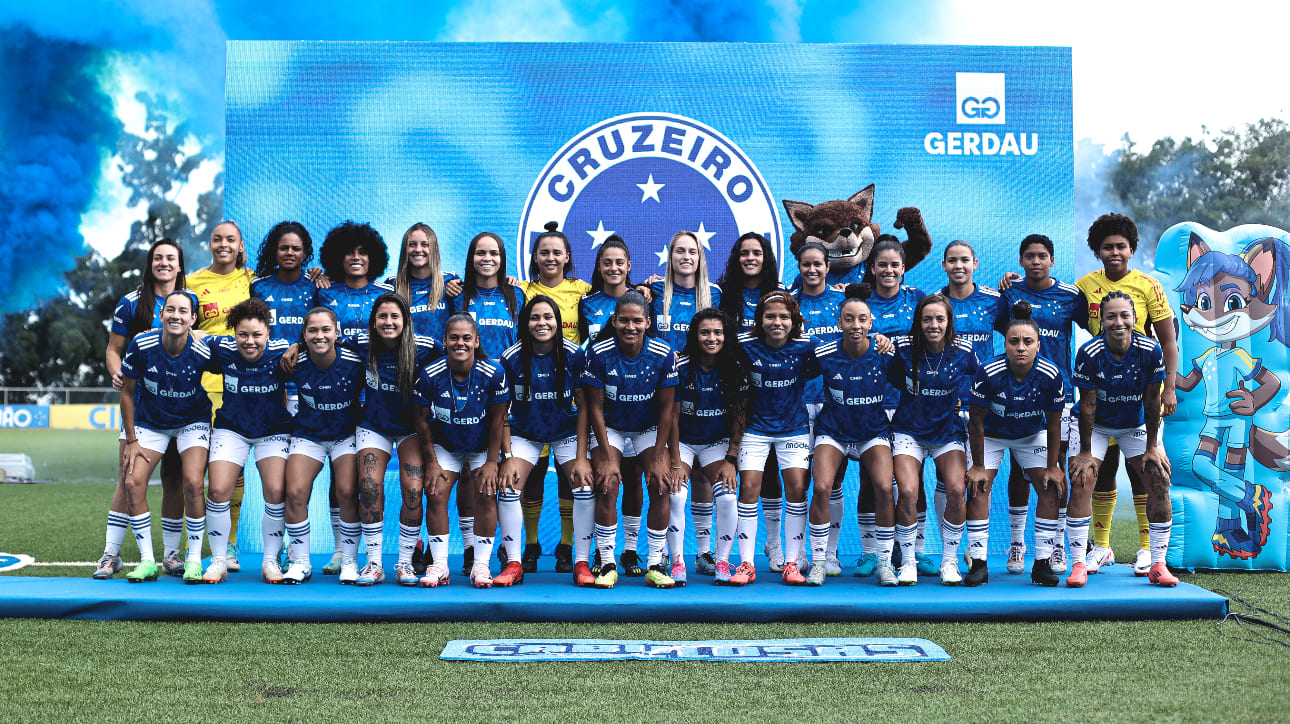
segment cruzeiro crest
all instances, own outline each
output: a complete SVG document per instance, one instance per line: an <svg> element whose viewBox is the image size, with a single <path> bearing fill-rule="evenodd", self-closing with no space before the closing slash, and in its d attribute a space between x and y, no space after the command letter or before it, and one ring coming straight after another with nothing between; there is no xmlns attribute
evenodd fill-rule
<svg viewBox="0 0 1290 724"><path fill-rule="evenodd" d="M590 278L597 248L614 233L623 238L631 251L634 283L665 270L667 243L678 230L692 230L704 247L710 281L717 282L736 238L751 230L767 236L778 258L781 254L782 236L778 212L766 183L750 159L737 146L714 129L687 117L664 113L637 113L610 118L578 133L550 159L530 190L518 232L519 270L526 277L533 244L547 222L555 221L570 240L578 277Z"/></svg>

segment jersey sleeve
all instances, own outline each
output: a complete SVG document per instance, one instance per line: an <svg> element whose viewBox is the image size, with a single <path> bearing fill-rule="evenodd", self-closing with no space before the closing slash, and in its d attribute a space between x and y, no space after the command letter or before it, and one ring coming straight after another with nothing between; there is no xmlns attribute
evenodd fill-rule
<svg viewBox="0 0 1290 724"><path fill-rule="evenodd" d="M1165 362L1162 349L1160 345L1156 344L1148 354L1144 356L1143 365L1148 384L1156 384L1164 381L1166 374Z"/></svg>
<svg viewBox="0 0 1290 724"><path fill-rule="evenodd" d="M137 337L131 341L121 364L121 374L125 377L137 380L141 378L141 359L142 355L137 343L139 338Z"/></svg>
<svg viewBox="0 0 1290 724"><path fill-rule="evenodd" d="M417 379L414 385L413 398L417 405L423 407L430 407L434 394L432 382L428 373L427 369L423 367L417 376Z"/></svg>
<svg viewBox="0 0 1290 724"><path fill-rule="evenodd" d="M593 349L588 352L582 377L584 386L596 389L604 389L603 377L605 372L603 358Z"/></svg>
<svg viewBox="0 0 1290 724"><path fill-rule="evenodd" d="M709 283L711 302L711 308L720 308L720 305L722 296L722 292L720 287L714 284Z"/></svg>
<svg viewBox="0 0 1290 724"><path fill-rule="evenodd" d="M675 352L668 350L661 361L662 371L660 376L658 388L663 389L679 386L679 376L677 368L677 360Z"/></svg>
<svg viewBox="0 0 1290 724"><path fill-rule="evenodd" d="M1085 329L1089 328L1089 306L1084 293L1077 288L1073 295L1070 303L1072 308L1071 318L1073 323Z"/></svg>
<svg viewBox="0 0 1290 724"><path fill-rule="evenodd" d="M819 348L824 343L819 338L812 336L810 339L809 347L803 361L802 372L801 374L803 379L813 379L821 376L822 371L818 355Z"/></svg>
<svg viewBox="0 0 1290 724"><path fill-rule="evenodd" d="M570 351L566 361L571 389L579 389L584 385L584 381L583 377L586 369L586 354L582 348L577 346Z"/></svg>
<svg viewBox="0 0 1290 724"><path fill-rule="evenodd" d="M1045 403L1044 408L1045 412L1059 412L1064 410L1066 401L1065 387L1065 383L1060 374L1048 379L1051 379L1045 392Z"/></svg>
<svg viewBox="0 0 1290 724"><path fill-rule="evenodd" d="M996 306L994 322L994 330L1001 333L1006 333L1007 325L1011 317L1011 306L1012 302L1007 292L1001 292L997 301Z"/></svg>
<svg viewBox="0 0 1290 724"><path fill-rule="evenodd" d="M224 335L208 335L199 342L205 344L210 353L205 362L203 369L204 371L217 374L221 372L223 361L221 351L221 343L226 340L232 340L232 337Z"/></svg>
<svg viewBox="0 0 1290 724"><path fill-rule="evenodd" d="M1148 311L1148 323L1174 318L1174 314L1161 285L1159 281L1151 276L1143 274L1145 285L1144 294Z"/></svg>
<svg viewBox="0 0 1290 724"><path fill-rule="evenodd" d="M905 362L898 346L889 363L887 373L888 382L898 390L904 389L906 373Z"/></svg>
<svg viewBox="0 0 1290 724"><path fill-rule="evenodd" d="M114 310L111 326L111 332L124 337L129 337L129 328L130 322L135 313L136 305L127 296L120 299Z"/></svg>
<svg viewBox="0 0 1290 724"><path fill-rule="evenodd" d="M505 371L500 365L493 367L493 373L488 384L488 405L501 404L509 402L511 398L511 392Z"/></svg>
<svg viewBox="0 0 1290 724"><path fill-rule="evenodd" d="M980 407L988 407L988 400L990 396L989 382L989 378L984 368L979 368L973 376L969 396L969 400L970 404Z"/></svg>

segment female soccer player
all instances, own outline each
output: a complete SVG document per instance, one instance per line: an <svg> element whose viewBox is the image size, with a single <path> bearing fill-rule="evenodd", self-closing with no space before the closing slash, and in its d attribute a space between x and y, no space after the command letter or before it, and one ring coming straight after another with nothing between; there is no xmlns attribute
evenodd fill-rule
<svg viewBox="0 0 1290 724"><path fill-rule="evenodd" d="M934 459L938 478L945 481L947 492L946 516L942 522L943 545L954 551L961 537L964 518L965 429L958 411L962 386L969 383L978 366L970 345L956 338L952 304L942 295L934 294L923 298L914 310L914 324L908 337L899 340L888 373L888 381L899 389L899 401L892 419L892 441L893 463L899 497L896 509L896 543L903 549L898 581L899 585L916 585L919 573L914 551L917 519L916 503L921 485L920 473L927 457ZM956 585L959 581L957 562L943 555L941 571L943 584Z"/></svg>
<svg viewBox="0 0 1290 724"><path fill-rule="evenodd" d="M164 297L160 329L139 334L131 342L122 363L121 415L126 437L120 460L125 483L130 526L140 550L141 562L126 578L131 582L154 581L159 574L152 547L151 520L146 498L149 477L172 440L176 441L181 461L188 549L183 573L185 583L202 583L201 550L205 525L204 484L210 429L210 403L200 377L209 360L209 348L190 334L196 319L196 302L190 291L173 291Z"/></svg>
<svg viewBox="0 0 1290 724"><path fill-rule="evenodd" d="M185 278L182 248L172 239L164 238L154 243L148 252L140 286L120 299L114 311L106 353L106 366L114 387L119 391L125 382L121 370L122 359L130 341L137 335L161 325L161 312L165 297L175 290L184 288ZM171 444L161 459L163 542L163 566L168 573L182 574L184 565L178 554L182 532L183 503L180 470L180 460L176 446ZM129 525L124 470L119 470L116 485L109 508L104 551L92 576L96 580L110 579L122 569L119 552ZM123 428L119 437L119 458L123 460L126 436Z"/></svg>
<svg viewBox="0 0 1290 724"><path fill-rule="evenodd" d="M290 345L284 340L271 338L271 309L262 301L254 297L231 307L226 321L233 335L209 336L203 340L211 350L208 371L224 376L225 402L216 412L209 453L209 489L206 503L207 533L212 558L202 578L208 583L219 583L227 579L226 557L231 533L230 502L236 480L242 473L249 451L254 447L256 464L262 481L265 508L262 521L264 554L261 577L268 582L281 582L282 574L278 559L283 533L284 473L290 439L291 420L284 403L284 388L279 376L279 361Z"/></svg>
<svg viewBox="0 0 1290 724"><path fill-rule="evenodd" d="M412 405L415 383L419 370L442 353L438 343L428 336L415 334L409 304L398 293L386 293L378 297L373 305L368 331L342 342L366 362L366 386L362 412L355 434L355 446L358 458L358 484L359 510L367 562L355 582L358 586L369 586L383 582L383 517L385 505L384 484L385 471L393 451L398 450L401 497L398 558L395 568L397 584L416 587L419 578L412 569L412 554L420 536L424 479L424 462L415 435Z"/></svg>
<svg viewBox="0 0 1290 724"><path fill-rule="evenodd" d="M1071 414L1074 400L1071 372L1073 325L1087 326L1088 308L1083 293L1073 285L1062 282L1050 275L1055 264L1053 243L1047 236L1032 234L1023 239L1019 248L1020 262L1025 274L1013 281L1015 275L1006 276L1000 285L1001 296L996 315L996 329L1002 332L1006 329L1014 303L1025 300L1031 307L1032 317L1041 331L1039 354L1054 364L1062 373L1068 401L1063 416L1061 464L1065 463L1068 440L1075 434L1075 421ZM1024 534L1031 487L1019 466L1015 464L1011 466L1008 486L1011 539L1007 567L1008 573L1021 573L1024 569L1025 544ZM1066 500L1059 503L1057 541L1050 563L1055 573L1065 573L1067 569L1065 554Z"/></svg>
<svg viewBox="0 0 1290 724"><path fill-rule="evenodd" d="M877 343L871 340L872 316L865 298L870 295L867 284L848 285L847 297L840 307L837 319L842 338L821 345L816 352L822 380L822 408L815 421L814 458L814 486L809 515L812 568L806 581L807 585L822 585L828 572L829 544L837 545L833 526L840 524L834 509L834 501L849 459L857 460L868 473L865 480L891 481L893 473L889 423L883 409L887 372L893 356L879 353ZM879 570L882 585L891 586L897 582L890 563L894 540L894 505L891 484L876 486L874 492ZM804 290L814 279L815 270L803 270Z"/></svg>
<svg viewBox="0 0 1290 724"><path fill-rule="evenodd" d="M785 583L798 586L806 581L796 566L803 545L807 521L806 486L810 447L808 418L802 398L805 380L819 375L815 352L819 340L802 335L802 318L796 302L787 290L776 290L763 297L757 308L753 333L739 336L750 368L750 396L745 431L738 453L740 484L737 530L741 563L727 581L718 575L717 582L743 586L755 581L756 573L753 561L753 548L757 532L756 504L761 491L766 461L773 449L782 471L785 495L789 502L782 574Z"/></svg>
<svg viewBox="0 0 1290 724"><path fill-rule="evenodd" d="M414 419L426 466L428 548L433 560L420 582L425 588L449 584L447 561L449 525L447 505L452 489L464 469L476 486L476 499L482 503L476 512L473 547L474 553L470 578L475 588L490 588L493 581L489 568L497 525L495 505L488 504L499 490L498 459L507 433L505 426L510 390L502 367L485 357L479 343L478 327L470 314L456 313L449 317L445 333L445 357L426 366L419 375L416 385L417 410Z"/></svg>
<svg viewBox="0 0 1290 724"><path fill-rule="evenodd" d="M1079 348L1073 378L1080 391L1079 450L1070 463L1072 487L1069 526L1073 554L1084 550L1091 513L1091 492L1111 437L1118 440L1128 463L1147 486L1151 565L1147 575L1149 582L1166 587L1177 586L1178 580L1168 569L1165 562L1171 532L1172 516L1169 496L1170 462L1158 439L1162 407L1161 398L1166 366L1159 343L1134 331L1137 324L1134 299L1124 292L1114 291L1100 299L1102 334ZM1082 587L1087 579L1087 565L1077 557L1066 585Z"/></svg>
<svg viewBox="0 0 1290 724"><path fill-rule="evenodd" d="M677 352L687 345L687 333L692 319L700 310L720 306L721 288L709 281L705 252L692 231L680 231L673 236L668 246L668 263L662 280L653 282L650 287L652 293L651 310L657 335Z"/></svg>
<svg viewBox="0 0 1290 724"><path fill-rule="evenodd" d="M612 321L615 336L592 345L588 353L584 378L591 429L596 438L592 444L592 462L598 490L596 506L596 537L602 568L594 584L600 588L612 588L619 578L615 561L618 491L623 479L622 462L625 454L634 450L644 471L649 492L647 585L666 589L675 585L662 562L670 513L669 495L681 489L679 451L667 451L677 382L675 353L664 343L645 334L649 324L649 306L643 295L633 289L620 296Z"/></svg>
<svg viewBox="0 0 1290 724"><path fill-rule="evenodd" d="M689 322L684 353L678 359L678 385L673 416L676 421L669 445L679 451L682 477L693 482L694 497L708 502L692 504L698 553L695 570L704 572L700 564L706 556L715 574L717 566L710 553L714 499L718 517L718 553L722 560L720 575L725 581L730 578L729 557L737 524L737 454L743 433L746 397L749 386L748 373L738 346L735 322L718 309L701 309ZM672 556L671 578L683 586L687 577L683 548L685 524L682 491L671 500L668 546ZM700 471L697 476L693 474L696 464Z"/></svg>
<svg viewBox="0 0 1290 724"><path fill-rule="evenodd" d="M870 274L873 280L873 292L867 300L873 320L872 334L890 337L908 334L915 320L914 311L925 295L920 289L904 284L905 263L904 248L893 235L881 235L870 253ZM874 481L871 486L862 479L858 501L858 515L862 547L862 554L856 565L855 574L862 577L873 575L877 568L875 503L872 492L882 481ZM933 575L938 571L933 561L919 550L923 536L916 536L915 555L920 575ZM917 518L920 532L926 525L926 498L920 478L918 486ZM890 419L899 400L899 389L890 384L884 396L884 406ZM867 474L862 465L861 476Z"/></svg>
<svg viewBox="0 0 1290 724"><path fill-rule="evenodd" d="M588 423L582 383L584 350L561 335L560 309L551 298L539 294L527 303L520 315L519 341L504 352L500 360L512 389L509 443L503 448L502 487L497 496L497 510L502 534L507 550L507 566L494 580L494 585L507 586L522 582L524 572L518 550L521 521L520 496L544 448L550 446L556 460L572 482L574 537L574 583L580 586L595 585L588 563L593 532L595 503L588 452Z"/></svg>
<svg viewBox="0 0 1290 724"><path fill-rule="evenodd" d="M459 279L455 273L441 271L440 251L437 236L431 227L418 221L406 230L402 240L396 274L385 279L384 284L391 287L408 302L411 310L413 326L417 335L431 337L437 342L443 338L445 321L450 313L450 302L445 293L445 285Z"/></svg>
<svg viewBox="0 0 1290 724"><path fill-rule="evenodd" d="M212 260L209 266L187 276L187 286L197 295L198 305L196 328L209 334L220 334L227 330L227 314L233 306L249 298L252 275L246 264L246 252L242 232L235 222L228 220L215 226L211 231L209 246ZM231 533L226 564L231 573L241 569L237 553L236 537L244 484L240 475L235 482L230 508ZM207 374L202 378L214 411L222 405L223 384L219 375Z"/></svg>
<svg viewBox="0 0 1290 724"><path fill-rule="evenodd" d="M313 258L314 252L312 238L304 225L294 221L283 221L275 225L265 237L261 245L255 272L257 276L251 283L250 295L264 302L270 310L270 330L272 339L285 340L290 344L300 341L304 315L316 305L317 287L304 271L305 267Z"/></svg>
<svg viewBox="0 0 1290 724"><path fill-rule="evenodd" d="M1059 464L1061 415L1065 402L1064 384L1058 367L1038 355L1040 335L1027 303L1018 301L1004 333L1005 354L992 358L976 370L970 393L969 434L973 465L966 473L968 557L971 562L965 585L974 586L988 582L987 560L990 510L990 491L1005 449L1026 472L1038 495L1035 531L1036 555L1031 574L1032 582L1045 586L1057 586L1058 579L1049 562L1056 543L1058 505L1065 497L1065 476ZM942 560L943 582L956 578L958 549L946 542Z"/></svg>
<svg viewBox="0 0 1290 724"><path fill-rule="evenodd" d="M452 312L467 312L473 316L480 328L481 344L487 357L496 360L517 340L517 323L518 313L525 303L525 294L507 282L507 262L505 246L500 237L491 232L482 232L472 239L467 250L467 267L464 274L462 293L449 301Z"/></svg>

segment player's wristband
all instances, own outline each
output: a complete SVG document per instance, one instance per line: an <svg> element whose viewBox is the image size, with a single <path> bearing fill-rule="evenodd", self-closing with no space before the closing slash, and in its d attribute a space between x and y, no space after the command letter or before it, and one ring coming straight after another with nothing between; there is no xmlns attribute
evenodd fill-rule
<svg viewBox="0 0 1290 724"><path fill-rule="evenodd" d="M731 454L727 454L724 459L727 462L733 465L737 464L737 457Z"/></svg>

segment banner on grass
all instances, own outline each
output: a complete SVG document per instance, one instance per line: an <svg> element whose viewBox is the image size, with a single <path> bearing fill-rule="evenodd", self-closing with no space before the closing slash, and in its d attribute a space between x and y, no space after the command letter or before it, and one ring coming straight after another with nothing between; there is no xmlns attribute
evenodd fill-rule
<svg viewBox="0 0 1290 724"><path fill-rule="evenodd" d="M441 659L505 662L631 660L693 660L759 662L828 661L893 662L949 661L950 657L941 647L925 639L909 638L814 638L798 639L683 641L661 641L574 639L525 639L453 640L448 643L441 654Z"/></svg>

